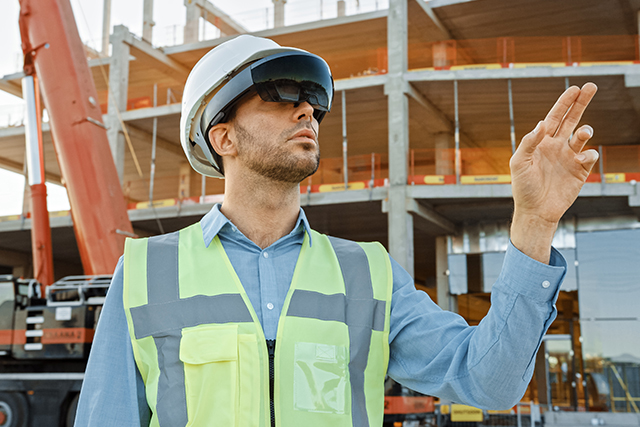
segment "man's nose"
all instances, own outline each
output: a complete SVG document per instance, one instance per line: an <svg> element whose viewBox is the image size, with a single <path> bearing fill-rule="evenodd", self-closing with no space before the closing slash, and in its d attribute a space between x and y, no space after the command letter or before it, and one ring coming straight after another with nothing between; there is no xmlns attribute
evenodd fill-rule
<svg viewBox="0 0 640 427"><path fill-rule="evenodd" d="M313 115L314 109L308 101L297 103L294 104L297 120L312 119Z"/></svg>

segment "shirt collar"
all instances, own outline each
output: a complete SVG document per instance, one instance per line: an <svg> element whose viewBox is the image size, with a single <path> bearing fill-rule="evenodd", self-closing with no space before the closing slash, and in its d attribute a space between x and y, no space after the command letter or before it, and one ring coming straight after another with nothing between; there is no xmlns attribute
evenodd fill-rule
<svg viewBox="0 0 640 427"><path fill-rule="evenodd" d="M206 247L208 247L212 241L220 231L226 224L233 225L229 219L220 211L220 204L215 204L209 212L204 216L200 222L203 233L203 239ZM310 247L312 244L311 229L304 210L300 207L300 212L292 233L296 232L302 224L303 229L307 234Z"/></svg>

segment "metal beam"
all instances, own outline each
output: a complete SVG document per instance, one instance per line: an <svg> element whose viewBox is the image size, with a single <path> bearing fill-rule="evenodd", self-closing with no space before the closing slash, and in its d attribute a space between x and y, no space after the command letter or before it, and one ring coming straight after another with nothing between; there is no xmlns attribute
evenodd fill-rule
<svg viewBox="0 0 640 427"><path fill-rule="evenodd" d="M22 98L22 89L21 85L17 84L12 81L5 79L0 79L0 90L1 90L17 97Z"/></svg>
<svg viewBox="0 0 640 427"><path fill-rule="evenodd" d="M478 1L476 0L430 0L431 6L431 7L435 9L436 8L453 5L456 4L460 4L474 1Z"/></svg>
<svg viewBox="0 0 640 427"><path fill-rule="evenodd" d="M433 10L429 3L423 0L411 0L416 2L428 16L440 31L445 39L449 39L450 40L454 39L448 28L442 23Z"/></svg>
<svg viewBox="0 0 640 427"><path fill-rule="evenodd" d="M22 163L18 162L8 159L0 157L0 168L2 168L22 175L24 170L24 166ZM48 182L54 183L59 185L63 185L61 176L45 171L45 180Z"/></svg>
<svg viewBox="0 0 640 427"><path fill-rule="evenodd" d="M466 70L415 71L409 71L405 73L406 80L410 82L421 81L442 81L465 80L511 79L552 78L577 77L604 76L635 75L640 74L640 65L635 64L631 65L609 65L565 67L546 66L542 65L529 68L472 69Z"/></svg>
<svg viewBox="0 0 640 427"><path fill-rule="evenodd" d="M153 48L151 44L145 41L139 39L127 30L122 36L122 41L129 46L131 54L140 62L147 64L151 67L156 69L180 82L185 82L189 73L189 69L177 61L167 56L161 49Z"/></svg>
<svg viewBox="0 0 640 427"><path fill-rule="evenodd" d="M336 92L347 90L358 89L378 86L382 86L386 84L388 79L386 74L379 74L381 75L376 75L360 77L356 77L336 80L334 83Z"/></svg>
<svg viewBox="0 0 640 427"><path fill-rule="evenodd" d="M433 115L446 129L449 132L453 135L455 132L455 123L448 118L445 113L436 106L409 82L406 82L405 88L405 92L429 113ZM472 147L479 147L480 145L469 137L464 131L459 131L460 139L468 145Z"/></svg>
<svg viewBox="0 0 640 427"><path fill-rule="evenodd" d="M410 96L430 114L432 115L445 126L448 131L453 133L455 129L454 125L448 117L437 107L427 98L410 83L406 82L405 89L406 93Z"/></svg>
<svg viewBox="0 0 640 427"><path fill-rule="evenodd" d="M432 209L425 206L417 202L416 199L410 198L406 198L406 207L407 211L413 214L414 218L418 217L434 225L442 230L444 234L455 234L456 230L455 224Z"/></svg>
<svg viewBox="0 0 640 427"><path fill-rule="evenodd" d="M202 13L202 17L213 25L217 27L220 31L226 35L231 35L247 33L248 30L227 14L215 6L210 1L204 0L196 0L196 5L200 7L206 14Z"/></svg>
<svg viewBox="0 0 640 427"><path fill-rule="evenodd" d="M177 103L175 104L170 104L157 107L144 108L132 110L124 111L121 112L122 120L126 122L157 117L161 117L173 115L177 115L181 113L181 104ZM106 117L106 114L103 119Z"/></svg>
<svg viewBox="0 0 640 427"><path fill-rule="evenodd" d="M409 186L407 190L407 197L418 199L466 199L489 198L512 198L512 189L510 184L477 184L475 185L421 185ZM632 196L636 194L636 185L630 183L626 184L620 183L613 183L602 186L601 183L585 183L578 197L601 197Z"/></svg>
<svg viewBox="0 0 640 427"><path fill-rule="evenodd" d="M287 34L295 34L306 31L313 30L330 28L334 26L348 25L352 23L370 21L372 20L386 18L388 13L387 9L383 9L378 11L365 13L309 22L305 23L278 28L273 28L261 31L250 33L255 36L269 38ZM233 38L229 36L198 42L196 46L185 44L173 46L169 46L163 49L165 54L170 55L191 51L197 49L210 49Z"/></svg>
<svg viewBox="0 0 640 427"><path fill-rule="evenodd" d="M184 158L184 153L180 145L167 140L157 136L156 141L157 147L167 152L180 157L180 158ZM152 135L145 131L130 124L127 124L127 129L131 137L141 141L148 145L152 145Z"/></svg>

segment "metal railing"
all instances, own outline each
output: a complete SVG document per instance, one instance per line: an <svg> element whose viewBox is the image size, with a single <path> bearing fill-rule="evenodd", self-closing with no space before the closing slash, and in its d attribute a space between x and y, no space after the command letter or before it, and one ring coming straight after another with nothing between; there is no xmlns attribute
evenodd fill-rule
<svg viewBox="0 0 640 427"><path fill-rule="evenodd" d="M112 275L98 275L94 276L72 276L66 277L54 283L50 286L46 288L46 296L47 306L78 306L86 304L89 305L102 305L106 296L107 290L111 281Z"/></svg>

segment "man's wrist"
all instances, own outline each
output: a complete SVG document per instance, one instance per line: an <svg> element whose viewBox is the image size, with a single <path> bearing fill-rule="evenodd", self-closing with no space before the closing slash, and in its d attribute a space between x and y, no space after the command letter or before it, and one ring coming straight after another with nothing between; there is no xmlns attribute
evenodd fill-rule
<svg viewBox="0 0 640 427"><path fill-rule="evenodd" d="M514 213L511 229L511 242L516 248L526 255L535 260L545 264L549 263L552 242L558 223L556 222L547 220L535 214L521 213L516 209Z"/></svg>

